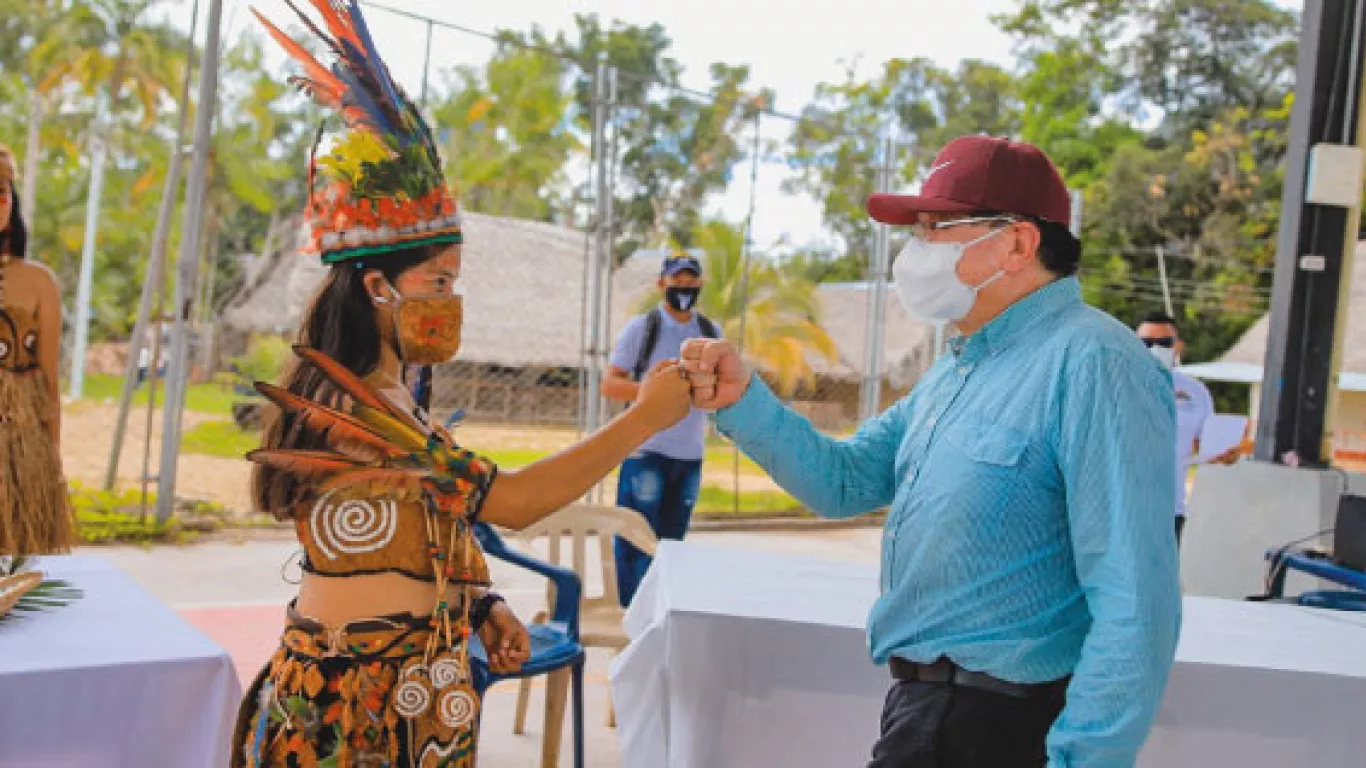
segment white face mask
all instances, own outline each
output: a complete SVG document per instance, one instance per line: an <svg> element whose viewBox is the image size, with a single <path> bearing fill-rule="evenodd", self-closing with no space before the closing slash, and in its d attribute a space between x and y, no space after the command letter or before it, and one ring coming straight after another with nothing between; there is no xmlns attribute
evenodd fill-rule
<svg viewBox="0 0 1366 768"><path fill-rule="evenodd" d="M978 286L966 285L957 275L956 268L966 249L1003 232L1001 227L965 243L932 243L913 236L897 257L892 270L898 295L906 309L928 323L960 321L971 310L978 292L1004 276L1005 270L999 270Z"/></svg>
<svg viewBox="0 0 1366 768"><path fill-rule="evenodd" d="M1176 362L1175 351L1172 347L1151 346L1148 351L1167 368L1173 368Z"/></svg>

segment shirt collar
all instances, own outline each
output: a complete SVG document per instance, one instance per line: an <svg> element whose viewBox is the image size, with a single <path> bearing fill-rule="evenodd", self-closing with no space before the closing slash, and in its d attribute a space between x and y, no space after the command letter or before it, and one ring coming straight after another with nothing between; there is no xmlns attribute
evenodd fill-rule
<svg viewBox="0 0 1366 768"><path fill-rule="evenodd" d="M967 359L979 359L1010 346L1035 326L1038 322L1082 301L1081 288L1078 279L1069 276L1052 281L1017 301L971 336L954 338L949 345L955 355Z"/></svg>

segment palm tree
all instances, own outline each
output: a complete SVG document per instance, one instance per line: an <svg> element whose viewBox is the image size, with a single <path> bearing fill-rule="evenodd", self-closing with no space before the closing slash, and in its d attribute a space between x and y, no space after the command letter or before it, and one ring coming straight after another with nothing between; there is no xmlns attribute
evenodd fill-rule
<svg viewBox="0 0 1366 768"><path fill-rule="evenodd" d="M746 357L774 379L781 394L790 395L800 383L810 383L815 379L810 359L814 354L832 362L838 360L838 349L820 322L821 307L816 284L797 274L782 270L764 258L750 258L747 282L744 278L743 232L726 222L710 221L699 226L694 233L694 246L704 252L703 266L708 283L700 298L699 309L716 323L723 335L741 347ZM647 310L657 302L656 296L648 295L641 301L641 311Z"/></svg>

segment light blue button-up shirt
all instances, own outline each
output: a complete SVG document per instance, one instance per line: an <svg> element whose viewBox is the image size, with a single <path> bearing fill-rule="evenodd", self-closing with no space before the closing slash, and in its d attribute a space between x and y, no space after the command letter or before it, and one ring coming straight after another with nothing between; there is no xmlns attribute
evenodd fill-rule
<svg viewBox="0 0 1366 768"><path fill-rule="evenodd" d="M978 332L959 340L906 397L844 441L825 436L778 400L756 377L739 403L716 414L718 426L795 497L824 517L848 517L891 505L883 539L880 595L867 622L872 658L880 665L894 655L921 663L947 656L963 667L1017 683L1036 683L1071 676L1065 708L1046 739L1050 766L1120 767L1132 765L1154 719L1175 653L1180 613L1177 552L1171 516L1176 496L1174 477L1175 415L1171 377L1122 324L1083 303L1077 280L1064 277L1020 300Z"/></svg>

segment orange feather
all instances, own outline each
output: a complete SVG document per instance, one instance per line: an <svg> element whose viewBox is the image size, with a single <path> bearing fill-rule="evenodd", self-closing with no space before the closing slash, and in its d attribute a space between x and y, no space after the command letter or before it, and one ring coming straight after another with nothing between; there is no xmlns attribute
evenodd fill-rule
<svg viewBox="0 0 1366 768"><path fill-rule="evenodd" d="M396 445L355 417L302 397L277 386L258 381L255 386L259 392L285 411L296 414L308 428L325 433L333 447L357 444L377 453L383 458L396 458L410 453Z"/></svg>
<svg viewBox="0 0 1366 768"><path fill-rule="evenodd" d="M325 354L302 345L295 345L294 350L297 355L313 365L344 393L353 399L356 403L387 414L409 427L421 431L421 426L413 416L396 407L386 399L374 391L355 374Z"/></svg>
<svg viewBox="0 0 1366 768"><path fill-rule="evenodd" d="M305 48L280 30L253 7L251 11L274 39L282 46L289 55L303 65L309 77L301 79L310 86L316 100L325 106L340 108L345 87L342 82L325 67Z"/></svg>
<svg viewBox="0 0 1366 768"><path fill-rule="evenodd" d="M349 14L344 18L333 6L330 0L310 0L310 4L317 10L330 32L340 41L344 40L352 44L358 49L364 49L361 41L350 23Z"/></svg>
<svg viewBox="0 0 1366 768"><path fill-rule="evenodd" d="M347 457L328 451L319 451L284 449L257 449L246 453L247 460L260 465L276 469L309 479L317 479L366 468L365 466Z"/></svg>

